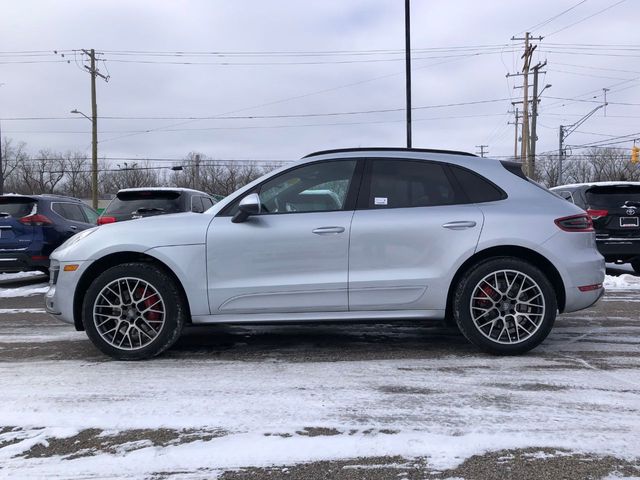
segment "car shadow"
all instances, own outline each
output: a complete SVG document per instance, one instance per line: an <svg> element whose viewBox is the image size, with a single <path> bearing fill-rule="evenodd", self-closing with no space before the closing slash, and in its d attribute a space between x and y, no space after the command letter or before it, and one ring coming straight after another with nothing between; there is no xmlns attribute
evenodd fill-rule
<svg viewBox="0 0 640 480"><path fill-rule="evenodd" d="M456 328L447 326L441 322L404 321L391 323L348 323L265 325L220 325L187 327L178 341L163 357L202 356L222 360L281 360L290 362L323 361L347 361L381 359L430 358L450 354L454 355L477 354L478 350L468 343Z"/></svg>

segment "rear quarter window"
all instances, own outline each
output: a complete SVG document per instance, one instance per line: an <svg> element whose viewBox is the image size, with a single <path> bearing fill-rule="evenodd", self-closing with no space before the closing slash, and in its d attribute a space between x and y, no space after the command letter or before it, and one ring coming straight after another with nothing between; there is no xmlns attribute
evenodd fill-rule
<svg viewBox="0 0 640 480"><path fill-rule="evenodd" d="M479 203L503 200L507 197L506 193L499 188L487 179L476 173L461 167L450 165L451 170L462 189L472 203Z"/></svg>

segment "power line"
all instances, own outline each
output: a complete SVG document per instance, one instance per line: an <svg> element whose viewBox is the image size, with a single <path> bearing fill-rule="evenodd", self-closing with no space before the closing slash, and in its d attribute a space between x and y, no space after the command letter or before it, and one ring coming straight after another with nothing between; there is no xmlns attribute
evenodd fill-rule
<svg viewBox="0 0 640 480"><path fill-rule="evenodd" d="M530 32L538 29L544 26L563 15L583 4L588 0L581 0L581 1L569 8L543 21L524 30L518 33L519 34L529 31Z"/></svg>
<svg viewBox="0 0 640 480"><path fill-rule="evenodd" d="M613 8L625 2L627 0L621 0L611 5L588 16L557 30L546 35L547 38L574 26L592 18Z"/></svg>

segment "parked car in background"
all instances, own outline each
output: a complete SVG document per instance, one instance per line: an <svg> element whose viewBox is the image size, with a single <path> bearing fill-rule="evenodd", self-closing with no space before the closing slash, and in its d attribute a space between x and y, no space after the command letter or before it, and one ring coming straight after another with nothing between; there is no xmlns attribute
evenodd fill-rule
<svg viewBox="0 0 640 480"><path fill-rule="evenodd" d="M100 216L98 220L99 225L165 214L184 212L202 213L218 202L213 196L201 191L183 188L149 187L151 188L137 188L123 189L119 191Z"/></svg>
<svg viewBox="0 0 640 480"><path fill-rule="evenodd" d="M525 178L519 164L478 157L467 153L435 150L369 148L318 152L263 176L225 198L202 215L170 215L108 225L82 233L54 252L55 270L45 301L47 312L85 331L97 348L115 358L132 360L153 357L173 345L185 324L348 321L437 320L453 318L467 339L488 352L506 355L521 354L541 344L551 329L558 312L572 312L592 306L603 294L604 260L596 249L591 219L584 211Z"/></svg>
<svg viewBox="0 0 640 480"><path fill-rule="evenodd" d="M596 241L598 249L608 262L625 263L630 263L635 272L640 273L640 182L624 182L599 182L558 186L551 189L560 196L584 209L592 218L596 234Z"/></svg>
<svg viewBox="0 0 640 480"><path fill-rule="evenodd" d="M95 226L99 214L77 198L54 195L2 195L0 199L0 272L13 271L42 270L47 272L50 254L65 241L78 232Z"/></svg>

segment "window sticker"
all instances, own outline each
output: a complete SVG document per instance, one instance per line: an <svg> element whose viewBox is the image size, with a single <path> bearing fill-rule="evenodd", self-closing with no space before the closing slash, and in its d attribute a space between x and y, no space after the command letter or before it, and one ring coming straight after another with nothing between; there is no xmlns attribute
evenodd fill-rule
<svg viewBox="0 0 640 480"><path fill-rule="evenodd" d="M387 205L388 203L388 198L386 197L374 197L374 205Z"/></svg>

